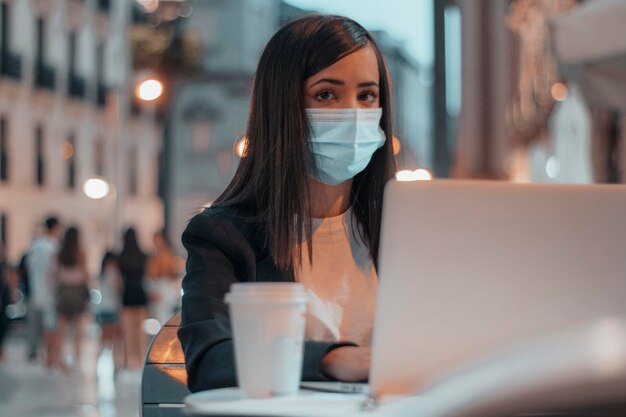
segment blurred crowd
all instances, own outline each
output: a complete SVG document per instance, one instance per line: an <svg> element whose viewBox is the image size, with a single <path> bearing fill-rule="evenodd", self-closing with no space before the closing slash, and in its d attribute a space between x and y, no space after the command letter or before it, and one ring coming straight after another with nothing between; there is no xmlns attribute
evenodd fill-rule
<svg viewBox="0 0 626 417"><path fill-rule="evenodd" d="M112 350L116 370L141 370L150 337L178 311L180 303L181 259L175 255L164 231L153 233L153 252L148 254L141 248L134 228L129 228L123 233L121 251L108 251L103 254L100 269L97 273L89 273L85 248L79 227L69 225L65 227L57 217L49 217L43 223L41 232L37 234L17 265L9 265L4 248L0 244L0 361L3 354L2 346L7 334L18 321L25 331L26 359L31 362L39 362L49 369L64 372L78 371L81 363L82 345L88 325L95 321L100 331L100 352L107 348ZM26 312L22 317L16 317L15 307L21 304Z"/></svg>

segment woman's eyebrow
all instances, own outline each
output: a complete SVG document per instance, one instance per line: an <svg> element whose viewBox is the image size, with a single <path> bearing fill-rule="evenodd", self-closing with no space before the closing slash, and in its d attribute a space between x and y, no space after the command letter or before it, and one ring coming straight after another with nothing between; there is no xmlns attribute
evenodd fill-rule
<svg viewBox="0 0 626 417"><path fill-rule="evenodd" d="M318 80L309 86L309 88L311 88L316 85L323 82L329 83L335 85L345 85L345 82L341 80L327 78L323 78L323 79ZM377 82L371 81L369 82L360 83L359 82L358 87L369 87L374 86L378 87L379 86Z"/></svg>
<svg viewBox="0 0 626 417"><path fill-rule="evenodd" d="M310 88L320 83L325 82L336 85L345 85L345 82L340 80L334 79L324 78L315 82L308 87Z"/></svg>

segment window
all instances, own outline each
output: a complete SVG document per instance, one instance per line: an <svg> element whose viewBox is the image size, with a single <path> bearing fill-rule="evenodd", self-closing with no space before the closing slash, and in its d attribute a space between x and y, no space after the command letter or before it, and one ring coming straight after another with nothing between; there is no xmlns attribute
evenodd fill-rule
<svg viewBox="0 0 626 417"><path fill-rule="evenodd" d="M36 40L34 81L36 86L46 89L53 90L55 89L55 69L45 62L46 48L46 22L42 17L38 17L36 23Z"/></svg>
<svg viewBox="0 0 626 417"><path fill-rule="evenodd" d="M106 99L106 89L104 81L104 45L102 42L98 42L96 46L96 51L95 55L96 63L95 61L96 75L96 103L100 106L104 106Z"/></svg>
<svg viewBox="0 0 626 417"><path fill-rule="evenodd" d="M76 58L77 39L77 35L75 31L70 31L68 35L68 69L70 75L75 74Z"/></svg>
<svg viewBox="0 0 626 417"><path fill-rule="evenodd" d="M0 213L0 240L6 252L7 249L8 239L8 217L6 213Z"/></svg>
<svg viewBox="0 0 626 417"><path fill-rule="evenodd" d="M43 130L42 126L37 126L35 130L35 175L36 185L41 186L45 185L45 160L44 137Z"/></svg>
<svg viewBox="0 0 626 417"><path fill-rule="evenodd" d="M137 195L138 187L138 162L137 147L133 146L130 150L128 160L129 165L128 178L128 191L130 195Z"/></svg>
<svg viewBox="0 0 626 417"><path fill-rule="evenodd" d="M2 53L8 50L9 44L9 6L6 2L2 2L0 7L1 13L0 20L1 18L0 35L1 37L0 42Z"/></svg>
<svg viewBox="0 0 626 417"><path fill-rule="evenodd" d="M77 54L77 34L74 30L68 33L68 92L70 97L82 98L85 97L85 80L77 74L76 62Z"/></svg>
<svg viewBox="0 0 626 417"><path fill-rule="evenodd" d="M10 50L11 23L10 6L7 2L1 2L0 7L0 74L6 76L17 79L21 79L22 67L22 62L21 57Z"/></svg>
<svg viewBox="0 0 626 417"><path fill-rule="evenodd" d="M111 11L111 1L109 0L98 0L97 3L97 7L98 11L104 12L107 13Z"/></svg>
<svg viewBox="0 0 626 417"><path fill-rule="evenodd" d="M102 42L98 42L96 46L96 51L95 55L96 63L96 79L98 83L102 83L104 79L104 45Z"/></svg>
<svg viewBox="0 0 626 417"><path fill-rule="evenodd" d="M67 180L66 184L68 189L72 190L75 189L76 183L76 156L75 139L74 134L71 134L67 142L66 146L68 150L71 149L71 152L68 151L67 166Z"/></svg>
<svg viewBox="0 0 626 417"><path fill-rule="evenodd" d="M0 182L4 182L9 179L8 166L9 161L8 150L7 126L7 122L5 118L0 118Z"/></svg>
<svg viewBox="0 0 626 417"><path fill-rule="evenodd" d="M105 172L104 166L105 162L104 139L97 139L94 145L94 162L95 172L96 176L105 176L104 170Z"/></svg>
<svg viewBox="0 0 626 417"><path fill-rule="evenodd" d="M39 17L36 24L36 37L37 41L36 48L36 61L39 65L44 63L45 39L45 22L43 18Z"/></svg>

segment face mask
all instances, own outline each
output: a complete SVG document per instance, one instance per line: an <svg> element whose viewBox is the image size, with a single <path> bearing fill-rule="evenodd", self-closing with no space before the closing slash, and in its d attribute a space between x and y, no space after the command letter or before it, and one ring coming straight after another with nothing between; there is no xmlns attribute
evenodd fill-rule
<svg viewBox="0 0 626 417"><path fill-rule="evenodd" d="M310 147L313 159L313 165L310 170L309 175L321 182L330 185L337 185L355 176L366 168L376 150L383 146L385 142L385 135L379 124L382 114L382 107L373 109L306 109L310 128Z"/></svg>

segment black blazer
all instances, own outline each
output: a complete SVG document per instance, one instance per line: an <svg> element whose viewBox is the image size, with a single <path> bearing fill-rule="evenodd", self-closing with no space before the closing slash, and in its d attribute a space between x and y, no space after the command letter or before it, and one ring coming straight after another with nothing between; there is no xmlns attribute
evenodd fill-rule
<svg viewBox="0 0 626 417"><path fill-rule="evenodd" d="M234 361L234 354L227 306L223 300L231 284L238 282L271 281L294 282L294 271L281 271L273 261L267 249L265 228L242 210L229 207L214 207L205 209L191 220L182 236L182 242L188 253L185 276L182 284L183 290L181 324L178 333L185 355L189 389L193 392L237 385ZM310 381L329 380L320 371L320 361L327 352L339 346L354 345L350 343L331 343L315 341L305 341L302 379Z"/></svg>

